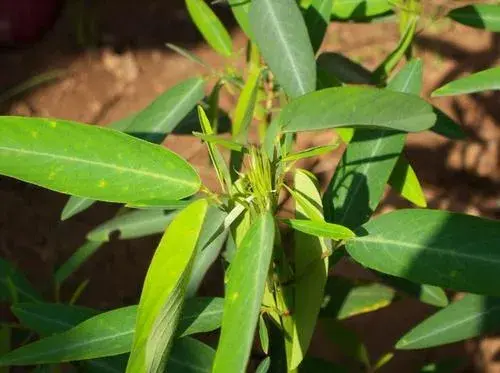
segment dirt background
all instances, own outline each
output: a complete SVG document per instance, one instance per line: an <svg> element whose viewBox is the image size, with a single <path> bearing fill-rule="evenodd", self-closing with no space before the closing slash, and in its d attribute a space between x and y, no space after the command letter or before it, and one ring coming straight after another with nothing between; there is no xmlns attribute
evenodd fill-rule
<svg viewBox="0 0 500 373"><path fill-rule="evenodd" d="M190 49L217 68L226 63L206 46L190 21L182 1L97 0L84 2L70 1L62 10L55 24L40 41L30 46L0 50L0 86L2 90L37 74L61 68L66 72L61 79L37 88L2 105L0 111L4 114L56 117L90 123L105 124L124 117L146 106L161 92L193 74L204 73L199 67L166 49L163 43L170 42ZM409 135L406 153L423 183L430 207L440 208L493 218L500 218L500 94L485 93L450 99L434 99L434 103L460 123L469 137L466 141L450 141L432 133ZM65 222L60 222L60 213L68 197L3 177L0 181L0 256L17 264L41 291L50 296L50 280L52 272L83 243L85 234L93 227L111 217L117 208L110 204L100 204ZM463 5L463 1L424 1L425 11L416 43L418 56L424 60L425 96L440 85L468 73L498 64L500 56L500 36L456 25L441 17L449 7ZM129 241L113 241L105 246L64 285L63 296L67 298L82 281L91 279L80 299L79 304L105 309L137 302L145 273L159 236ZM336 24L330 27L322 49L343 53L373 69L397 43L398 33L394 23ZM347 322L365 339L373 360L387 351L411 325L433 312L431 308L409 298L369 315L353 318ZM459 372L500 372L500 342L491 338L416 352L400 352L381 372L415 372L425 363L447 356L465 356L466 360ZM206 183L213 186L213 178L207 166L203 146L196 140L171 136L165 144L197 164ZM340 156L339 152L306 165L324 180L329 179ZM233 33L236 49L244 50L245 39L236 29L227 9L219 5L216 10ZM318 337L312 347L314 354L326 357L338 357L338 352L323 345L323 339ZM321 144L331 140L325 136L316 134L299 137L299 147ZM398 197L388 192L380 211L408 205ZM361 269L344 262L338 269L339 273L350 275L358 273ZM237 58L229 63L240 65L242 58ZM205 286L201 292L210 293L210 286Z"/></svg>

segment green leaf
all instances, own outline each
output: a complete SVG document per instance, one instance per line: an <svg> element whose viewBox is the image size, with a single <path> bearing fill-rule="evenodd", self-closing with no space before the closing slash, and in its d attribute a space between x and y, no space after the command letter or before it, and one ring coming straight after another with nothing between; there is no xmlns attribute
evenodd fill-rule
<svg viewBox="0 0 500 373"><path fill-rule="evenodd" d="M170 43L166 43L166 46L173 51L182 56L190 60L191 61L196 63L211 70L211 68L208 64L195 54L190 51L176 45Z"/></svg>
<svg viewBox="0 0 500 373"><path fill-rule="evenodd" d="M271 358L269 357L267 357L263 360L262 360L256 370L256 373L267 373L270 367L271 362Z"/></svg>
<svg viewBox="0 0 500 373"><path fill-rule="evenodd" d="M245 372L252 346L256 327L258 321L264 289L272 256L274 239L274 220L270 212L258 217L244 237L232 261L226 288L226 300L224 306L221 335L214 362L213 373L241 373Z"/></svg>
<svg viewBox="0 0 500 373"><path fill-rule="evenodd" d="M153 143L161 143L169 133L173 132L174 130L189 113L195 108L197 103L203 99L204 95L205 80L201 78L190 78L172 87L155 99L152 103L135 115L132 121L125 129L127 133Z"/></svg>
<svg viewBox="0 0 500 373"><path fill-rule="evenodd" d="M476 28L483 29L495 32L500 32L500 5L496 4L473 4L454 9L449 12L447 16L452 19L462 24Z"/></svg>
<svg viewBox="0 0 500 373"><path fill-rule="evenodd" d="M421 185L415 172L406 159L402 156L400 156L395 165L388 181L392 188L400 194L406 199L419 207L427 207L427 202Z"/></svg>
<svg viewBox="0 0 500 373"><path fill-rule="evenodd" d="M361 65L340 54L329 52L323 52L317 59L318 68L327 72L338 78L341 82L349 84L370 84L372 81L372 73Z"/></svg>
<svg viewBox="0 0 500 373"><path fill-rule="evenodd" d="M324 289L328 275L328 253L330 249L324 239L299 232L294 232L294 264L295 282L292 308L293 312L286 321L290 325L285 328L292 336L285 339L288 369L293 370L301 363L306 354L315 329L319 312L323 301ZM316 178L307 171L298 169L294 174L295 197L296 203L294 215L302 220L294 220L291 222L311 222L320 225L324 224L321 198ZM303 220L307 218L312 220Z"/></svg>
<svg viewBox="0 0 500 373"><path fill-rule="evenodd" d="M122 373L126 368L128 354L124 354L106 358L90 360L86 361L83 365L83 371L86 373Z"/></svg>
<svg viewBox="0 0 500 373"><path fill-rule="evenodd" d="M155 210L146 210L128 211L111 219L95 228L87 234L87 240L97 242L108 242L112 234L119 233L117 238L122 239L131 239L156 234L164 232L169 223L174 219L177 213L176 211L168 211L153 209Z"/></svg>
<svg viewBox="0 0 500 373"><path fill-rule="evenodd" d="M241 152L245 150L245 145L242 144L234 141L232 141L217 135L209 135L201 133L195 132L193 132L193 136L197 137L206 142L209 142L216 145L220 145L227 149L233 150L239 152Z"/></svg>
<svg viewBox="0 0 500 373"><path fill-rule="evenodd" d="M53 70L35 76L30 78L22 83L11 88L3 91L0 95L0 104L1 104L19 95L32 89L63 77L65 70Z"/></svg>
<svg viewBox="0 0 500 373"><path fill-rule="evenodd" d="M175 341L165 371L169 373L210 373L214 358L215 352L211 347L195 339L189 337L185 337Z"/></svg>
<svg viewBox="0 0 500 373"><path fill-rule="evenodd" d="M265 320L262 314L259 318L259 338L261 346L262 349L265 354L268 354L269 350L269 336Z"/></svg>
<svg viewBox="0 0 500 373"><path fill-rule="evenodd" d="M252 38L251 31L249 16L250 7L251 1L241 0L227 0L230 6L234 16L242 30L250 39Z"/></svg>
<svg viewBox="0 0 500 373"><path fill-rule="evenodd" d="M250 7L250 20L254 41L258 46L264 59L287 95L294 98L316 90L316 66L313 49L310 42L306 25L298 6L294 0L252 0ZM269 38L270 33L275 36Z"/></svg>
<svg viewBox="0 0 500 373"><path fill-rule="evenodd" d="M466 364L465 357L458 358L456 357L451 357L438 362L427 364L420 369L418 373L456 373L458 369L462 366Z"/></svg>
<svg viewBox="0 0 500 373"><path fill-rule="evenodd" d="M340 144L334 144L332 145L318 146L300 151L295 153L287 154L282 160L282 162L292 162L303 159L322 155L326 154L338 148Z"/></svg>
<svg viewBox="0 0 500 373"><path fill-rule="evenodd" d="M0 117L0 131L3 135L0 139L0 173L56 191L111 202L130 202L140 200L155 199L176 200L192 195L199 189L200 180L195 170L183 159L171 151L107 128L85 125L67 121L36 118L8 117Z"/></svg>
<svg viewBox="0 0 500 373"><path fill-rule="evenodd" d="M0 358L0 365L25 365L64 362L99 358L127 353L131 350L134 336L137 313L137 306L131 306L108 311L92 317L91 313L96 311L78 307L44 303L38 306L33 304L24 304L16 305L13 310L23 323L41 333L51 334L58 331L62 332L19 348ZM192 334L212 331L218 328L221 323L224 302L222 298L194 298L186 301L179 320L176 336L181 337ZM86 320L76 326L78 320Z"/></svg>
<svg viewBox="0 0 500 373"><path fill-rule="evenodd" d="M369 355L365 345L360 339L356 333L337 322L332 320L327 319L324 321L331 321L324 325L324 329L330 338L339 348L343 354L360 362L367 368L370 368L370 364Z"/></svg>
<svg viewBox="0 0 500 373"><path fill-rule="evenodd" d="M19 320L22 325L34 331L42 337L64 332L92 317L97 315L99 312L90 308L56 303L16 303L11 308L12 312Z"/></svg>
<svg viewBox="0 0 500 373"><path fill-rule="evenodd" d="M127 372L162 372L165 366L179 318L185 291L196 252L197 243L208 206L207 200L198 200L180 212L168 227L157 249L149 267L144 284L139 305L133 347L127 367Z"/></svg>
<svg viewBox="0 0 500 373"><path fill-rule="evenodd" d="M68 200L61 213L61 220L63 221L68 219L78 214L79 213L84 211L94 204L96 201L92 199L83 198L79 197L71 196Z"/></svg>
<svg viewBox="0 0 500 373"><path fill-rule="evenodd" d="M314 52L318 51L321 45L327 30L328 25L330 22L330 17L334 0L313 0L306 12L304 17L313 49Z"/></svg>
<svg viewBox="0 0 500 373"><path fill-rule="evenodd" d="M333 2L332 13L333 18L344 20L363 21L378 16L386 14L392 10L393 4L388 0L336 0Z"/></svg>
<svg viewBox="0 0 500 373"><path fill-rule="evenodd" d="M442 211L413 209L414 210L401 210L382 215L372 220L357 231L358 236L347 242L347 250L354 259L363 265L381 272L408 279L415 282L424 283L452 289L492 295L500 295L500 290L496 284L500 259L500 253L498 249L500 242L500 222L459 214Z"/></svg>
<svg viewBox="0 0 500 373"><path fill-rule="evenodd" d="M446 307L449 303L447 296L443 289L435 286L424 284L418 284L410 281L403 278L380 274L379 274L384 282L409 296L414 297L424 303L438 307Z"/></svg>
<svg viewBox="0 0 500 373"><path fill-rule="evenodd" d="M495 67L482 71L478 72L457 80L451 82L439 88L432 93L432 97L444 96L448 96L480 92L488 90L500 90L500 67Z"/></svg>
<svg viewBox="0 0 500 373"><path fill-rule="evenodd" d="M375 127L412 132L428 129L434 125L436 117L432 110L432 106L423 100L413 95L383 89L349 86L351 87L329 88L308 94L293 101L284 107L280 117L284 132L293 132L319 130L342 127Z"/></svg>
<svg viewBox="0 0 500 373"><path fill-rule="evenodd" d="M186 0L186 6L191 17L196 26L210 46L218 53L226 57L230 57L233 53L233 49L231 37L225 27L207 4L202 0Z"/></svg>
<svg viewBox="0 0 500 373"><path fill-rule="evenodd" d="M282 221L291 227L296 230L313 236L329 238L336 240L347 240L351 239L356 235L351 230L341 225L304 219L285 219Z"/></svg>
<svg viewBox="0 0 500 373"><path fill-rule="evenodd" d="M33 302L40 302L42 298L22 273L18 270L10 263L0 258L0 302L15 303L28 301Z"/></svg>
<svg viewBox="0 0 500 373"><path fill-rule="evenodd" d="M247 142L248 130L252 121L255 108L257 101L257 96L259 88L261 73L259 69L252 69L238 99L234 114L232 132L234 139L241 142Z"/></svg>
<svg viewBox="0 0 500 373"><path fill-rule="evenodd" d="M435 125L430 130L445 137L451 139L458 139L458 140L466 138L466 135L460 126L450 117L446 113L435 107L434 108L434 112L437 117Z"/></svg>
<svg viewBox="0 0 500 373"><path fill-rule="evenodd" d="M439 311L418 325L402 337L396 345L397 349L419 349L432 347L455 342L479 336L486 333L496 332L500 330L500 298L487 297L473 294L469 294L462 299Z"/></svg>

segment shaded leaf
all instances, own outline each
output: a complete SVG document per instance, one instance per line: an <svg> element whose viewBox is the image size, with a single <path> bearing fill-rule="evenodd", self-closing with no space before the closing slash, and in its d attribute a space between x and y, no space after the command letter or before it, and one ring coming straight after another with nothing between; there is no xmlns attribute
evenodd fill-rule
<svg viewBox="0 0 500 373"><path fill-rule="evenodd" d="M257 99L257 95L259 88L260 79L261 73L259 69L252 69L238 99L235 110L233 120L233 125L232 129L233 133L233 138L241 142L246 142L247 140L249 127L252 121Z"/></svg>
<svg viewBox="0 0 500 373"><path fill-rule="evenodd" d="M419 207L427 207L427 202L421 185L415 172L406 159L402 156L400 156L395 165L388 181L392 188L400 194L406 199Z"/></svg>
<svg viewBox="0 0 500 373"><path fill-rule="evenodd" d="M239 25L243 31L250 39L252 38L251 31L249 16L250 7L251 1L245 0L227 0L235 17Z"/></svg>
<svg viewBox="0 0 500 373"><path fill-rule="evenodd" d="M41 301L41 297L22 273L10 263L0 258L0 301L10 303L24 302L28 301L33 302L37 302Z"/></svg>
<svg viewBox="0 0 500 373"><path fill-rule="evenodd" d="M327 72L338 78L341 82L349 84L370 84L372 81L372 73L361 65L340 54L331 52L322 52L317 59L318 68Z"/></svg>
<svg viewBox="0 0 500 373"><path fill-rule="evenodd" d="M245 146L243 144L233 141L227 139L220 136L214 135L209 135L201 133L194 132L193 134L196 138L197 137L206 142L209 142L213 144L220 145L225 148L239 152L241 152L245 150Z"/></svg>
<svg viewBox="0 0 500 373"><path fill-rule="evenodd" d="M205 39L212 48L220 54L227 57L231 56L233 52L232 42L231 37L224 26L209 6L202 0L185 0L188 11L193 21Z"/></svg>
<svg viewBox="0 0 500 373"><path fill-rule="evenodd" d="M365 367L369 368L370 364L369 355L365 345L360 339L356 333L340 324L338 322L326 319L325 321L331 321L327 323L325 322L324 328L330 338L335 345L338 346L342 353L349 357L361 362Z"/></svg>
<svg viewBox="0 0 500 373"><path fill-rule="evenodd" d="M280 117L280 121L285 132L294 132L318 130L341 127L377 127L411 132L424 130L433 126L436 118L432 111L432 107L423 100L413 95L383 89L349 86L351 87L330 88L308 94L293 101L284 107Z"/></svg>
<svg viewBox="0 0 500 373"><path fill-rule="evenodd" d="M328 361L317 358L306 358L303 362L298 368L298 373L312 373L310 372L319 373L346 373L349 371L345 367Z"/></svg>
<svg viewBox="0 0 500 373"><path fill-rule="evenodd" d="M220 373L224 372L231 373L245 372L246 366L249 359L260 311L264 288L267 277L272 255L274 239L274 220L269 212L257 218L244 237L232 260L226 290L226 300L224 306L221 334L214 362L213 373Z"/></svg>
<svg viewBox="0 0 500 373"><path fill-rule="evenodd" d="M136 329L132 351L127 367L127 372L161 372L165 367L166 361L171 348L174 335L178 322L186 288L196 251L196 247L208 206L207 200L198 200L180 212L168 227L157 249L149 267L144 284L138 309Z"/></svg>
<svg viewBox="0 0 500 373"><path fill-rule="evenodd" d="M358 236L347 242L347 250L354 259L363 265L381 272L415 281L452 289L500 296L500 290L496 284L500 259L500 251L496 249L500 247L499 222L461 214L452 213L444 211L412 209L395 211L378 217L366 224L357 231Z"/></svg>
<svg viewBox="0 0 500 373"><path fill-rule="evenodd" d="M270 367L271 362L271 358L269 357L267 357L263 360L262 360L256 370L256 373L267 373Z"/></svg>
<svg viewBox="0 0 500 373"><path fill-rule="evenodd" d="M424 284L418 284L402 278L381 274L379 274L384 282L407 295L420 300L421 302L438 307L443 307L447 306L449 302L446 294L443 289L435 286Z"/></svg>
<svg viewBox="0 0 500 373"><path fill-rule="evenodd" d="M183 159L171 151L107 128L85 125L67 121L36 118L8 117L0 117L0 131L3 135L0 139L0 173L56 191L111 202L128 202L146 199L180 199L193 194L199 189L200 181L196 171Z"/></svg>
<svg viewBox="0 0 500 373"><path fill-rule="evenodd" d="M500 67L496 67L481 71L457 80L451 82L439 88L432 93L432 97L458 95L479 92L490 90L500 90Z"/></svg>
<svg viewBox="0 0 500 373"><path fill-rule="evenodd" d="M330 19L334 0L313 0L306 12L304 17L313 49L314 52L318 51L322 43L324 36L325 36Z"/></svg>
<svg viewBox="0 0 500 373"><path fill-rule="evenodd" d="M268 354L269 350L269 337L267 328L265 320L262 314L259 318L259 338L261 346L262 349L265 354Z"/></svg>
<svg viewBox="0 0 500 373"><path fill-rule="evenodd" d="M96 202L95 200L79 197L71 196L68 200L61 213L61 220L63 221L68 219L79 213L84 211L94 204Z"/></svg>
<svg viewBox="0 0 500 373"><path fill-rule="evenodd" d="M489 30L495 32L500 32L500 5L496 4L473 4L454 9L449 12L447 16L452 19L462 24L476 28Z"/></svg>
<svg viewBox="0 0 500 373"><path fill-rule="evenodd" d="M211 69L211 68L208 64L195 54L188 50L171 43L166 43L166 46L173 51L182 56L190 60L191 61L196 63L209 69Z"/></svg>
<svg viewBox="0 0 500 373"><path fill-rule="evenodd" d="M404 335L396 345L397 349L416 349L427 348L455 342L479 336L486 333L496 332L500 330L500 298L487 297L473 294L469 294L462 299L437 312L412 329L411 331Z"/></svg>
<svg viewBox="0 0 500 373"><path fill-rule="evenodd" d="M287 95L294 98L316 90L316 65L312 48L305 23L298 6L294 0L252 0L250 7L250 18L253 40L258 46L262 55ZM271 32L275 37L269 37Z"/></svg>

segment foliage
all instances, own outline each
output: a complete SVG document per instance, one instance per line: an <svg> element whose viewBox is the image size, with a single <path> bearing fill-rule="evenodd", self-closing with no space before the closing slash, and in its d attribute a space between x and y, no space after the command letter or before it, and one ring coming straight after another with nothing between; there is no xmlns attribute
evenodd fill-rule
<svg viewBox="0 0 500 373"><path fill-rule="evenodd" d="M389 351L374 362L360 338L338 321L381 309L407 295L442 309L400 338L394 349L428 348L499 330L500 222L427 208L418 176L403 153L407 133L429 130L454 139L464 135L459 126L421 96L423 63L413 56L413 43L421 10L418 0L385 1L277 0L227 1L248 40L246 67L229 66L238 56L228 31L205 0L186 0L187 9L200 33L217 53L228 59L228 66L218 72L191 52L169 43L169 48L209 70L206 75L185 80L164 93L143 110L106 128L56 119L0 117L0 174L71 196L61 215L67 220L99 201L124 204L116 216L89 232L87 240L53 275L56 303L47 302L14 265L0 258L0 301L9 303L19 323L0 325L0 370L13 365L39 365L34 371L58 371L57 364L69 362L83 372L191 372L244 373L251 364L259 372L316 372L348 371L343 367L307 355L316 325L320 325L348 358L358 361L370 373L390 362L396 351ZM79 287L70 301L61 302L59 289L116 232L121 240L165 232L152 260L137 304L103 312L73 305L86 284ZM380 20L395 14L400 26L401 41L373 72L334 52L318 52L330 22ZM171 133L187 133L206 143L209 157L220 185L218 190L210 190L202 181L194 165L159 144ZM500 89L499 68L490 68L437 88L433 97ZM449 12L448 17L464 25L499 32L500 5L467 5ZM296 161L340 151L340 142L346 145L340 162L323 195L314 174L296 167ZM382 281L360 283L330 275L338 261L347 257L367 268ZM224 268L225 298L199 298L196 293L213 262ZM298 132L322 130L336 131L336 140L310 149L294 150ZM398 210L373 217L388 185L418 208ZM234 112L229 117L219 106L219 96L226 93L237 96ZM194 338L194 334L212 332L221 329L217 347ZM446 291L472 292L449 306ZM293 216L283 214L282 201L287 195L293 204ZM254 124L258 135L250 136Z"/></svg>

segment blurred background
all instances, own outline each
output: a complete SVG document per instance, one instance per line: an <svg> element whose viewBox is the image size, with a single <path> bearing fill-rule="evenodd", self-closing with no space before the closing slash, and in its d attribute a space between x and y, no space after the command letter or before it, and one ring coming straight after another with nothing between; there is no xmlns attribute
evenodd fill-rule
<svg viewBox="0 0 500 373"><path fill-rule="evenodd" d="M238 68L244 61L246 41L237 28L228 7L222 1L212 7L233 35L240 56L226 62L207 46L190 20L183 0L0 0L0 115L9 115L54 117L101 125L120 119L146 106L158 95L181 80L204 72L197 65L167 49L165 43L172 43L193 51L214 67L221 67L229 63ZM434 103L462 126L468 137L463 141L451 141L432 133L411 134L405 151L424 186L430 207L500 219L500 96L498 91L453 98L433 99ZM52 272L82 244L85 236L92 228L113 216L116 206L102 203L65 222L60 222L60 213L68 197L3 177L0 181L0 256L15 263L42 291ZM436 0L423 2L425 13L420 22L415 54L424 60L424 97L443 84L466 74L500 64L500 35L465 27L442 17L451 8L473 2ZM128 241L113 240L101 249L67 282L68 292L86 279L90 281L78 303L103 310L137 302L144 277L158 237L150 237ZM400 40L397 25L389 21L368 23L332 23L321 50L342 53L373 70ZM412 299L404 299L376 312L348 319L345 323L358 331L374 358L386 352L410 326L433 312L432 308ZM400 351L381 372L415 372L426 363L448 357L463 357L462 372L500 372L500 339L493 337L422 351ZM197 164L205 181L210 184L213 176L207 166L204 147L198 140L179 136L170 136L165 145ZM303 165L319 175L325 187L342 152L335 153ZM313 354L338 360L338 351L324 347L320 330L312 347ZM306 134L299 137L299 147L324 144L326 134ZM380 211L407 206L398 196L388 193ZM363 270L347 262L339 265L338 272L347 276L358 276ZM0 318L10 317L0 304ZM209 293L211 284L209 280L202 290ZM228 107L232 98L226 98Z"/></svg>

